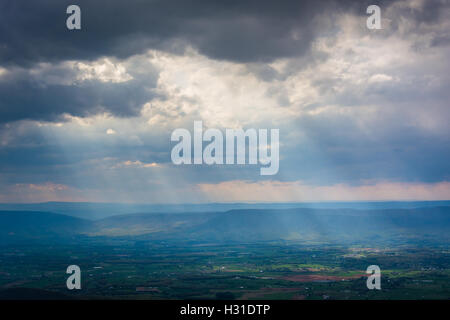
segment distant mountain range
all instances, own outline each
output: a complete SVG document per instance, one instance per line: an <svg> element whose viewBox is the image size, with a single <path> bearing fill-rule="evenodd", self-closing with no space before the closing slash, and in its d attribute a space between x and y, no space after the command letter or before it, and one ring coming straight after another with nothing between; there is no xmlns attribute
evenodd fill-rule
<svg viewBox="0 0 450 320"><path fill-rule="evenodd" d="M320 209L302 208L280 209L242 209L223 212L146 213L119 215L95 220L91 220L60 214L38 211L0 211L0 240L4 243L45 239L65 239L103 237L133 237L137 239L164 239L218 241L247 241L288 240L330 242L387 241L408 240L433 241L448 244L450 227L450 206L407 209Z"/></svg>
<svg viewBox="0 0 450 320"><path fill-rule="evenodd" d="M0 242L5 243L27 240L55 238L66 238L70 236L81 234L92 228L92 222L88 220L73 217L55 213L32 211L0 211Z"/></svg>
<svg viewBox="0 0 450 320"><path fill-rule="evenodd" d="M357 209L361 210L384 209L407 209L433 207L450 207L450 201L417 201L411 202L397 201L399 202L391 201L387 202L321 202L299 203L218 203L196 204L141 204L107 203L71 202L52 202L21 204L0 203L0 211L40 211L58 213L91 220L96 220L112 216L135 213L182 213L205 212L224 212L232 210L249 209L290 209L297 208L320 209Z"/></svg>

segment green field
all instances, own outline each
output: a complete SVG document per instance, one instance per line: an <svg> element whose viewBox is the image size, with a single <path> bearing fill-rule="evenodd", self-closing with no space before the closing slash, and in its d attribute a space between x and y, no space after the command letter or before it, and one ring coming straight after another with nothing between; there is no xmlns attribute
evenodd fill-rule
<svg viewBox="0 0 450 320"><path fill-rule="evenodd" d="M200 242L136 241L128 239L115 239L100 238L86 242L78 238L76 243L17 245L0 248L0 298L10 298L17 294L22 298L44 298L48 295L59 298L94 299L302 299L450 299L450 256L448 248L438 246L431 248L403 245L387 247L376 247L317 245L293 242L224 243ZM69 291L66 287L66 267L72 264L80 266L82 273L82 290ZM382 271L381 290L367 290L365 269L372 264L379 265Z"/></svg>

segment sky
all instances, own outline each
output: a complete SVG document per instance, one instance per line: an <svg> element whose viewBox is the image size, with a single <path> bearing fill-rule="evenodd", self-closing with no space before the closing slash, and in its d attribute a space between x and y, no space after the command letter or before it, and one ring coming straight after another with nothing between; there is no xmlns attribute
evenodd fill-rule
<svg viewBox="0 0 450 320"><path fill-rule="evenodd" d="M83 201L149 203L353 201L380 200L449 200L450 193L450 0L325 1L235 1L189 0L181 1L103 0L89 1L41 0L5 0L0 2L0 202ZM271 176L260 176L260 165L174 165L171 161L171 134L177 127L192 130L194 121L202 120L204 128L280 129L280 154L279 173ZM376 4L381 8L382 30L371 30L366 27L367 5ZM68 30L66 8L75 3L81 8L81 30Z"/></svg>

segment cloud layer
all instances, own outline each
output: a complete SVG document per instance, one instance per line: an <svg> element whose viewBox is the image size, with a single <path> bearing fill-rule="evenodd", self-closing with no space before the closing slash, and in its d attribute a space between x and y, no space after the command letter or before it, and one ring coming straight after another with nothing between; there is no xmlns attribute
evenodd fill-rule
<svg viewBox="0 0 450 320"><path fill-rule="evenodd" d="M78 200L148 202L257 201L265 199L272 201L420 199L448 199L450 175L450 110L448 106L450 99L450 5L448 1L380 1L383 30L367 30L365 9L370 2L358 1L226 1L79 1L82 12L82 31L68 31L65 27L67 1L3 1L0 8L0 201ZM174 166L170 161L170 132L181 127L192 130L193 120L201 120L207 128L280 128L280 171L276 177L260 177L258 166Z"/></svg>

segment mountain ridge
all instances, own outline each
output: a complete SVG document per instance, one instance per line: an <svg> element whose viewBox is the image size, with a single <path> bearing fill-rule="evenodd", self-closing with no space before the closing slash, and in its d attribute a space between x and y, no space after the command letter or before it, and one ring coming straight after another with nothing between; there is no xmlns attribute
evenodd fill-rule
<svg viewBox="0 0 450 320"><path fill-rule="evenodd" d="M434 208L367 210L347 209L312 209L306 208L284 209L238 209L225 212L169 213L140 213L111 216L94 221L57 213L33 211L0 211L0 239L12 240L16 239L65 238L85 236L90 237L102 236L111 237L136 237L148 239L178 239L234 241L249 241L291 239L332 239L336 241L374 238L392 239L399 235L406 238L417 236L428 236L447 240L450 228L450 207L436 207Z"/></svg>

